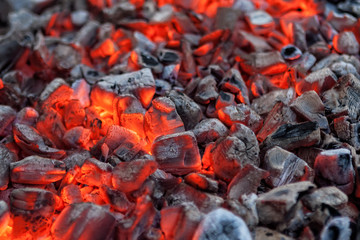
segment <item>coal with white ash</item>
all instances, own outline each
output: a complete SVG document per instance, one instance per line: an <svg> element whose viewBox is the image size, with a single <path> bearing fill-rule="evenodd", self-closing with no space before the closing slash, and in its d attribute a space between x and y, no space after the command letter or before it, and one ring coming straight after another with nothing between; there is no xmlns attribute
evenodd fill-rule
<svg viewBox="0 0 360 240"><path fill-rule="evenodd" d="M353 0L130 0L1 0L0 5L0 239L89 240L152 240L187 239L216 240L220 239L259 240L266 239L335 240L360 239L359 209L360 205L360 76L359 44L360 40L360 2Z"/></svg>

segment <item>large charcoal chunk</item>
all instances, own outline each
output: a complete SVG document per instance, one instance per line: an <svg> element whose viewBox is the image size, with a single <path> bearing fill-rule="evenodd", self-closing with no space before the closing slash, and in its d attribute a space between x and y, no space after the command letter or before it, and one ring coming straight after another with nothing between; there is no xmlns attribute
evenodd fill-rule
<svg viewBox="0 0 360 240"><path fill-rule="evenodd" d="M302 201L306 207L310 209L312 211L316 211L314 210L319 209L325 204L332 207L336 209L339 209L343 207L348 201L348 196L336 187L331 186L329 187L324 187L317 189L313 192L312 193L307 195L302 198Z"/></svg>
<svg viewBox="0 0 360 240"><path fill-rule="evenodd" d="M148 139L151 143L158 137L162 135L177 133L185 131L184 124L181 119L176 110L175 105L169 98L164 97L160 97L152 100L152 105L146 113L145 115L144 128Z"/></svg>
<svg viewBox="0 0 360 240"><path fill-rule="evenodd" d="M52 236L56 240L88 239L97 240L107 240L112 239L113 232L115 227L115 219L110 212L106 210L102 207L91 203L80 203L78 204L72 204L67 206L60 214L56 219L51 229Z"/></svg>
<svg viewBox="0 0 360 240"><path fill-rule="evenodd" d="M85 160L80 169L80 171L76 176L76 180L80 183L85 184L89 186L97 186L99 187L103 185L110 185L111 183L111 173L113 169L113 168L109 163L105 163L97 160L93 158L88 158L90 159Z"/></svg>
<svg viewBox="0 0 360 240"><path fill-rule="evenodd" d="M196 137L198 143L201 144L205 145L211 142L217 141L216 140L220 137L225 136L228 130L226 126L219 120L216 118L211 118L209 119L205 119L195 126L195 127L192 131Z"/></svg>
<svg viewBox="0 0 360 240"><path fill-rule="evenodd" d="M294 207L298 200L300 194L306 193L308 191L316 187L315 185L307 181L302 182L293 183L281 186L259 196L256 205L259 216L259 219L262 224L278 224L283 222L286 218L289 213L294 210L293 206Z"/></svg>
<svg viewBox="0 0 360 240"><path fill-rule="evenodd" d="M194 128L197 123L202 119L202 112L199 106L199 105L186 95L178 91L172 90L169 94L169 98L174 102L176 109L177 112L183 121L186 130L190 130Z"/></svg>
<svg viewBox="0 0 360 240"><path fill-rule="evenodd" d="M154 160L140 159L136 160L129 162L120 162L114 169L112 175L112 184L114 188L126 193L139 189L146 179L157 170L157 164Z"/></svg>
<svg viewBox="0 0 360 240"><path fill-rule="evenodd" d="M207 213L219 207L223 204L224 200L220 197L213 194L207 193L203 191L200 191L184 183L180 183L175 187L170 188L166 193L165 197L169 206L174 206L181 205L185 202L193 202L198 208L202 212Z"/></svg>
<svg viewBox="0 0 360 240"><path fill-rule="evenodd" d="M354 188L355 172L352 163L352 157L349 149L344 149L329 150L321 152L316 158L314 163L315 177L315 181L318 185L323 186L327 186L334 185L344 192L346 194L351 194Z"/></svg>
<svg viewBox="0 0 360 240"><path fill-rule="evenodd" d="M228 186L228 190L227 191L229 200L230 199L234 199L238 200L240 199L242 195L246 194L257 193L257 190L260 185L260 181L265 178L269 176L268 172L261 169L250 164L249 164L242 168L239 172L232 180Z"/></svg>
<svg viewBox="0 0 360 240"><path fill-rule="evenodd" d="M34 184L47 184L58 181L63 178L66 172L65 169L65 164L61 161L56 160L52 159L44 158L37 156L29 156L20 161L16 162L10 163L10 168L11 174L10 172L11 181L15 183Z"/></svg>
<svg viewBox="0 0 360 240"><path fill-rule="evenodd" d="M319 96L316 92L311 90L311 91L306 92L294 100L292 104L291 105L292 110L293 110L301 117L305 118L305 120L310 121L317 122L322 130L328 131L329 127L328 122L325 116L325 111L324 106Z"/></svg>
<svg viewBox="0 0 360 240"><path fill-rule="evenodd" d="M355 55L359 53L359 44L353 32L349 31L344 31L337 35L333 38L334 49L340 53L349 54Z"/></svg>
<svg viewBox="0 0 360 240"><path fill-rule="evenodd" d="M302 80L296 84L296 90L299 95L307 91L313 90L317 92L318 94L322 94L325 91L330 89L337 83L338 79L334 72L333 72L328 68L323 68L321 69L311 73L305 77L306 78Z"/></svg>
<svg viewBox="0 0 360 240"><path fill-rule="evenodd" d="M271 51L269 52L265 52L251 53L244 61L240 63L242 68L245 72L249 74L260 73L264 75L272 75L282 73L287 69L287 66L279 51Z"/></svg>
<svg viewBox="0 0 360 240"><path fill-rule="evenodd" d="M16 116L16 111L12 108L9 106L4 105L0 105L0 136L6 136L9 132L5 130L11 125L11 124L14 120Z"/></svg>
<svg viewBox="0 0 360 240"><path fill-rule="evenodd" d="M344 76L339 79L339 83L334 88L324 92L323 97L323 101L326 109L330 111L334 114L341 113L347 113L351 120L355 121L359 118L360 100L360 80L352 74L349 74Z"/></svg>
<svg viewBox="0 0 360 240"><path fill-rule="evenodd" d="M200 224L196 231L194 235L194 239L203 240L231 239L238 240L251 240L252 238L248 228L245 223L241 218L226 210L222 208L213 211L207 214Z"/></svg>
<svg viewBox="0 0 360 240"><path fill-rule="evenodd" d="M44 237L48 235L50 231L50 227L52 222L52 217L54 213L56 205L55 195L51 192L45 190L33 188L25 188L21 189L16 189L11 192L10 199L11 210L12 216L14 223L13 235L15 239L39 239Z"/></svg>
<svg viewBox="0 0 360 240"><path fill-rule="evenodd" d="M92 103L103 107L112 111L112 104L113 100L117 95L124 94L132 94L138 98L144 107L148 107L155 93L155 81L150 69L146 68L135 72L127 73L120 75L113 75L104 77L99 81L94 86L91 93L91 97Z"/></svg>
<svg viewBox="0 0 360 240"><path fill-rule="evenodd" d="M185 239L192 239L194 233L202 217L202 214L197 207L193 203L189 202L185 202L181 204L176 206L163 208L161 211L161 220L160 224L162 232L164 232L166 239L172 239L176 240Z"/></svg>
<svg viewBox="0 0 360 240"><path fill-rule="evenodd" d="M0 145L0 190L5 190L8 186L10 175L10 163L14 162L17 160L17 156L12 152L5 146L1 144Z"/></svg>
<svg viewBox="0 0 360 240"><path fill-rule="evenodd" d="M195 171L200 170L201 166L201 160L199 152L197 145L196 139L193 133L188 131L189 132L177 133L163 136L156 139L153 144L152 148L152 152L155 158L159 165L159 168L167 172L181 175L189 173Z"/></svg>
<svg viewBox="0 0 360 240"><path fill-rule="evenodd" d="M245 125L255 132L255 133L259 131L262 126L263 122L262 118L253 110L248 106L244 104L237 104L236 106L232 105L221 108L218 112L218 116L221 121L226 125L230 127L232 125L235 123L241 123Z"/></svg>
<svg viewBox="0 0 360 240"><path fill-rule="evenodd" d="M279 147L275 147L269 150L268 150L264 158L263 167L266 170L270 172L270 176L265 180L271 187L276 187L290 183L297 182L303 180L309 180L313 179L313 172L312 170L305 161L299 158L294 154L283 149Z"/></svg>
<svg viewBox="0 0 360 240"><path fill-rule="evenodd" d="M319 143L321 139L320 132L320 128L316 122L303 122L305 123L293 124L285 124L279 127L275 132L268 136L265 140L260 146L263 152L275 146L278 146L287 150L292 150L299 147L312 146Z"/></svg>
<svg viewBox="0 0 360 240"><path fill-rule="evenodd" d="M62 158L65 154L65 151L53 148L46 145L44 140L38 131L34 128L30 126L25 125L16 123L13 128L13 133L15 141L20 148L26 153L30 155L32 154L36 154L43 157L50 157L58 159Z"/></svg>

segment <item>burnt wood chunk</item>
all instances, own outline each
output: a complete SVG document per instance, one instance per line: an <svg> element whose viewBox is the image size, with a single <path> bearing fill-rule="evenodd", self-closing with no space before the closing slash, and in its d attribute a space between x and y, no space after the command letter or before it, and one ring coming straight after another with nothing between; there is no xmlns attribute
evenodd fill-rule
<svg viewBox="0 0 360 240"><path fill-rule="evenodd" d="M11 123L15 120L16 114L16 112L12 107L4 105L0 105L0 136L5 136L9 134L9 131L6 129L11 126Z"/></svg>
<svg viewBox="0 0 360 240"><path fill-rule="evenodd" d="M112 110L112 104L113 100L117 95L124 94L132 94L138 98L144 107L148 107L155 93L155 81L150 69L146 68L135 72L127 73L120 75L114 75L106 76L96 83L91 92L91 101L99 106Z"/></svg>
<svg viewBox="0 0 360 240"><path fill-rule="evenodd" d="M206 145L207 144L211 142L215 142L218 138L223 136L227 133L228 129L227 128L221 121L216 118L211 118L209 119L205 119L198 123L192 131L196 137L198 144Z"/></svg>
<svg viewBox="0 0 360 240"><path fill-rule="evenodd" d="M267 137L264 141L260 146L261 151L267 150L275 146L278 146L284 149L288 150L292 150L296 148L307 146L312 146L320 143L321 138L320 133L320 128L316 122L303 122L305 123L293 124L285 124L280 126L277 130Z"/></svg>
<svg viewBox="0 0 360 240"><path fill-rule="evenodd" d="M195 188L210 192L218 192L219 188L219 184L218 181L199 173L190 173L184 177L185 182Z"/></svg>
<svg viewBox="0 0 360 240"><path fill-rule="evenodd" d="M51 228L51 232L54 239L58 240L83 239L106 240L111 239L114 232L115 226L115 219L113 215L107 210L101 206L91 203L79 203L69 205L64 209L56 219ZM96 215L96 218L92 217Z"/></svg>
<svg viewBox="0 0 360 240"><path fill-rule="evenodd" d="M185 130L190 130L192 129L199 123L203 116L200 108L198 104L189 97L183 93L178 91L172 90L169 94L168 96L173 102L175 104L176 110L179 115L184 123Z"/></svg>
<svg viewBox="0 0 360 240"><path fill-rule="evenodd" d="M285 72L287 68L287 66L279 51L271 51L269 52L265 52L251 53L248 58L245 59L245 61L240 62L241 67L246 73L251 74L256 73L260 73L264 75L272 75Z"/></svg>
<svg viewBox="0 0 360 240"><path fill-rule="evenodd" d="M76 176L76 180L80 183L85 184L91 186L97 186L99 187L103 185L111 185L111 175L113 168L109 163L105 163L97 160L93 158L88 158L90 159L85 160L80 169L80 171Z"/></svg>
<svg viewBox="0 0 360 240"><path fill-rule="evenodd" d="M162 136L156 139L153 144L152 148L152 152L155 158L159 165L159 168L165 171L173 174L182 175L195 171L200 170L201 166L201 160L199 152L197 145L196 139L193 133L188 131L189 132L178 133Z"/></svg>
<svg viewBox="0 0 360 240"><path fill-rule="evenodd" d="M316 92L311 90L311 91L306 92L294 100L290 106L293 111L295 112L301 117L308 121L317 122L319 125L320 129L324 130L327 132L329 131L329 127L328 122L325 116L325 109L323 104L320 98Z"/></svg>
<svg viewBox="0 0 360 240"><path fill-rule="evenodd" d="M37 156L29 156L20 161L10 163L10 173L11 181L15 183L34 184L48 184L62 179L66 173L65 168L65 164L61 161L41 157Z"/></svg>
<svg viewBox="0 0 360 240"><path fill-rule="evenodd" d="M334 72L333 72L328 68L324 68L313 72L308 75L302 80L297 83L296 88L297 93L300 95L306 92L307 91L313 90L317 92L318 94L322 94L323 92L332 88L338 81L338 79Z"/></svg>
<svg viewBox="0 0 360 240"><path fill-rule="evenodd" d="M246 13L245 18L250 27L253 32L260 35L263 34L265 35L274 30L275 24L274 20L271 15L264 11L260 10L257 10Z"/></svg>
<svg viewBox="0 0 360 240"><path fill-rule="evenodd" d="M135 160L130 162L121 162L116 166L112 172L112 176L111 178L113 187L118 190L127 193L139 189L146 179L152 174L156 171L158 165L155 161L151 160L144 159Z"/></svg>
<svg viewBox="0 0 360 240"><path fill-rule="evenodd" d="M300 195L306 193L310 190L315 188L316 186L312 183L308 181L302 181L304 182L293 183L285 185L275 188L268 192L260 195L256 202L256 206L259 216L260 223L267 225L268 224L276 225L280 224L284 221L287 221L286 218L292 212L297 210L294 207L297 203Z"/></svg>
<svg viewBox="0 0 360 240"><path fill-rule="evenodd" d="M10 176L10 165L11 163L16 161L17 160L17 156L4 145L1 144L0 147L0 190L4 190L8 187Z"/></svg>
<svg viewBox="0 0 360 240"><path fill-rule="evenodd" d="M220 84L222 90L230 92L237 95L237 97L236 97L239 101L240 102L249 105L250 103L248 90L240 72L236 69L232 67L225 75Z"/></svg>
<svg viewBox="0 0 360 240"><path fill-rule="evenodd" d="M349 31L344 31L334 37L333 41L335 50L339 52L339 53L352 54L354 55L359 53L359 44L353 32Z"/></svg>
<svg viewBox="0 0 360 240"><path fill-rule="evenodd" d="M352 157L349 150L342 148L344 149L329 150L321 152L317 157L314 164L315 178L315 182L320 186L336 186L346 194L350 194L354 191L355 176L355 172L352 163Z"/></svg>
<svg viewBox="0 0 360 240"><path fill-rule="evenodd" d="M198 85L196 91L195 95L194 100L201 104L208 104L209 102L217 99L218 95L217 86L216 88L217 83L214 77L210 75L201 80Z"/></svg>
<svg viewBox="0 0 360 240"><path fill-rule="evenodd" d="M279 147L275 147L267 151L262 165L263 169L267 170L270 174L266 180L267 184L268 184L272 187L276 187L290 183L306 180L313 180L313 171L308 165L305 161L299 158L294 154L283 149Z"/></svg>
<svg viewBox="0 0 360 240"><path fill-rule="evenodd" d="M355 121L359 119L360 97L360 80L353 75L351 73L340 78L338 84L334 88L324 92L323 97L323 101L326 109L332 113L335 114L345 113L349 115L351 121Z"/></svg>

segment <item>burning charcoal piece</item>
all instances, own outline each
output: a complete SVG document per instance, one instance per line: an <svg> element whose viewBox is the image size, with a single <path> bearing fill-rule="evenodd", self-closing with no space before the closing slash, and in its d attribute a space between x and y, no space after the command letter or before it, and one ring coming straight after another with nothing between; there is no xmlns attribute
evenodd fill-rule
<svg viewBox="0 0 360 240"><path fill-rule="evenodd" d="M74 90L73 94L73 98L78 99L82 107L88 107L90 104L90 100L89 96L90 92L90 85L83 79L78 79L80 80L76 80L72 85L72 89Z"/></svg>
<svg viewBox="0 0 360 240"><path fill-rule="evenodd" d="M166 95L169 91L170 92L172 87L170 83L164 80L157 79L155 80L156 90L156 94L162 96Z"/></svg>
<svg viewBox="0 0 360 240"><path fill-rule="evenodd" d="M210 192L218 192L219 186L218 182L217 181L207 177L205 175L197 173L190 173L184 177L185 182L195 188Z"/></svg>
<svg viewBox="0 0 360 240"><path fill-rule="evenodd" d="M198 143L204 145L206 145L211 142L215 142L219 137L225 136L228 130L226 126L219 120L216 118L212 118L208 119L205 119L198 123L192 131L196 137Z"/></svg>
<svg viewBox="0 0 360 240"><path fill-rule="evenodd" d="M0 237L5 232L11 219L10 214L10 210L7 203L5 201L1 200L0 203Z"/></svg>
<svg viewBox="0 0 360 240"><path fill-rule="evenodd" d="M288 88L290 89L282 90L275 90L268 93L258 98L253 99L251 106L251 109L255 110L259 115L264 116L266 115L273 109L277 102L282 102L285 104L287 104L293 100L296 96L295 92L293 88Z"/></svg>
<svg viewBox="0 0 360 240"><path fill-rule="evenodd" d="M96 40L97 31L100 25L99 22L92 20L90 20L78 31L76 33L73 41L76 45L81 46L88 47L94 44Z"/></svg>
<svg viewBox="0 0 360 240"><path fill-rule="evenodd" d="M226 210L222 208L213 211L207 214L198 227L194 235L194 239L205 240L226 239L247 240L251 240L252 238L248 228L245 223L241 218Z"/></svg>
<svg viewBox="0 0 360 240"><path fill-rule="evenodd" d="M15 141L20 148L26 153L28 154L32 154L34 153L40 155L38 156L47 157L52 157L56 159L58 159L62 158L65 154L64 150L60 150L46 146L44 140L39 134L39 132L35 129L29 126L21 124L15 124L13 128L13 133Z"/></svg>
<svg viewBox="0 0 360 240"><path fill-rule="evenodd" d="M269 171L270 175L266 180L267 184L268 184L272 187L276 187L295 182L313 179L313 172L306 162L299 158L294 154L287 151L279 147L274 147L266 152L264 159L263 165L263 169Z"/></svg>
<svg viewBox="0 0 360 240"><path fill-rule="evenodd" d="M18 112L16 118L15 123L17 123L33 126L33 128L38 120L39 114L34 108L29 107L25 107Z"/></svg>
<svg viewBox="0 0 360 240"><path fill-rule="evenodd" d="M235 123L239 123L243 124L247 126L256 133L257 132L261 129L263 122L262 118L253 110L248 106L244 104L238 104L235 106L227 106L223 108L218 111L218 116L221 121L226 125L230 127L232 125Z"/></svg>
<svg viewBox="0 0 360 240"><path fill-rule="evenodd" d="M257 193L257 190L260 185L260 181L265 178L269 176L269 173L265 171L250 164L249 164L242 168L239 172L232 180L228 185L227 196L230 199L234 199L238 200L240 199L242 195L246 194L248 195L252 193Z"/></svg>
<svg viewBox="0 0 360 240"><path fill-rule="evenodd" d="M81 126L77 127L75 127L65 132L63 139L64 143L70 147L75 149L80 147L85 148L87 147L87 144L90 140L91 134L91 130L89 129L87 129Z"/></svg>
<svg viewBox="0 0 360 240"><path fill-rule="evenodd" d="M265 52L251 53L248 59L244 59L246 60L241 62L240 63L242 70L249 74L260 73L264 75L272 75L286 72L287 66L285 62L280 53L280 52L276 51L272 51L270 52Z"/></svg>
<svg viewBox="0 0 360 240"><path fill-rule="evenodd" d="M277 130L267 137L264 141L260 146L261 151L267 150L275 146L278 146L282 148L290 151L296 148L307 146L312 146L319 143L321 138L320 133L320 128L316 122L304 122L306 123L292 124L285 124L280 126Z"/></svg>
<svg viewBox="0 0 360 240"><path fill-rule="evenodd" d="M322 130L329 131L329 127L328 122L325 116L325 111L323 103L320 98L316 92L311 90L311 91L306 92L294 100L291 105L291 109L295 112L301 117L308 121L310 121L317 122Z"/></svg>
<svg viewBox="0 0 360 240"><path fill-rule="evenodd" d="M291 45L287 45L281 49L281 53L282 57L286 60L294 60L299 59L302 55L302 54L301 50L296 47L297 46Z"/></svg>
<svg viewBox="0 0 360 240"><path fill-rule="evenodd" d="M182 121L176 110L175 105L169 98L164 97L160 97L152 100L152 105L146 113L145 115L144 128L146 135L150 142L152 142L158 137L164 135L181 132L185 131L183 122Z"/></svg>
<svg viewBox="0 0 360 240"><path fill-rule="evenodd" d="M65 205L76 203L81 203L83 200L81 193L80 187L77 185L71 184L66 186L61 190L61 194L60 194L63 201Z"/></svg>
<svg viewBox="0 0 360 240"><path fill-rule="evenodd" d="M351 219L347 217L335 217L328 222L322 231L319 239L322 240L335 239L333 238L342 239L351 239L353 229Z"/></svg>
<svg viewBox="0 0 360 240"><path fill-rule="evenodd" d="M137 46L141 49L148 50L146 51L153 52L156 48L156 44L150 40L143 34L139 32L135 31L133 35L137 45L135 46Z"/></svg>
<svg viewBox="0 0 360 240"><path fill-rule="evenodd" d="M161 62L165 64L174 64L179 62L180 58L179 53L169 49L161 49L158 53L158 57L160 61Z"/></svg>
<svg viewBox="0 0 360 240"><path fill-rule="evenodd" d="M274 189L266 193L260 195L256 202L257 211L259 216L260 223L267 225L269 224L273 225L282 223L286 218L292 211L297 210L294 207L298 200L299 196L315 188L315 185L307 181L302 181L304 182L293 183L281 186Z"/></svg>
<svg viewBox="0 0 360 240"><path fill-rule="evenodd" d="M128 211L134 207L134 204L130 202L124 193L116 190L114 190L109 187L105 185L102 185L100 189L101 194L104 199L105 203L110 204L112 208L119 212L124 213Z"/></svg>
<svg viewBox="0 0 360 240"><path fill-rule="evenodd" d="M229 91L235 94L237 94L237 99L242 103L249 105L250 103L248 90L244 81L240 73L237 69L231 68L225 75L223 80L221 81L220 86L221 84L221 89L225 91Z"/></svg>
<svg viewBox="0 0 360 240"><path fill-rule="evenodd" d="M305 92L308 91L313 90L317 92L318 94L322 94L325 91L330 89L337 83L338 79L336 75L328 68L324 68L317 71L313 72L306 76L307 77L303 80L302 80L296 84L296 92L300 95Z"/></svg>
<svg viewBox="0 0 360 240"><path fill-rule="evenodd" d="M70 129L74 127L81 126L83 123L85 119L85 111L82 105L79 100L71 100L67 102L64 111L64 121L66 128Z"/></svg>
<svg viewBox="0 0 360 240"><path fill-rule="evenodd" d="M101 240L107 240L111 239L114 232L115 226L115 219L111 213L100 206L90 203L80 203L69 205L64 209L56 219L51 228L52 237L56 240L86 239Z"/></svg>
<svg viewBox="0 0 360 240"><path fill-rule="evenodd" d="M91 98L92 104L97 104L95 105L101 106L110 111L112 111L112 104L114 99L117 95L124 94L132 94L138 98L144 107L148 107L155 93L155 81L151 72L151 70L146 68L135 72L127 73L120 75L112 75L103 77L100 81L96 83L91 92Z"/></svg>
<svg viewBox="0 0 360 240"><path fill-rule="evenodd" d="M175 83L178 78L180 66L180 64L172 64L174 65L169 65L164 67L162 74L162 79L169 81L171 83Z"/></svg>
<svg viewBox="0 0 360 240"><path fill-rule="evenodd" d="M145 110L142 106L139 100L132 95L122 95L115 98L113 103L114 109L114 123L122 126L137 133L140 137L145 138L144 127L144 120Z"/></svg>
<svg viewBox="0 0 360 240"><path fill-rule="evenodd" d="M360 93L359 95L360 87L360 80L350 73L349 75L344 76L339 79L339 83L333 89L326 91L323 95L323 101L326 109L329 109L333 114L337 114L343 112L348 113L351 121L357 121L359 116L360 100Z"/></svg>
<svg viewBox="0 0 360 240"><path fill-rule="evenodd" d="M155 158L159 165L159 168L165 171L173 174L182 175L195 171L200 170L201 166L201 160L195 136L192 132L186 131L188 132L178 133L172 134L159 137L155 140L152 146L152 152Z"/></svg>
<svg viewBox="0 0 360 240"><path fill-rule="evenodd" d="M270 51L273 49L272 48L265 39L256 35L254 35L248 32L239 30L238 32L239 36L239 46L250 47L251 50L255 52L263 52Z"/></svg>
<svg viewBox="0 0 360 240"><path fill-rule="evenodd" d="M139 189L146 179L157 170L157 164L154 160L140 159L129 162L120 162L114 169L111 176L112 186L116 189L123 192L127 193Z"/></svg>
<svg viewBox="0 0 360 240"><path fill-rule="evenodd" d="M235 96L232 94L227 92L221 91L220 92L215 104L215 109L217 109L217 110L230 105L235 105Z"/></svg>
<svg viewBox="0 0 360 240"><path fill-rule="evenodd" d="M348 54L352 54L354 55L359 53L359 44L353 32L347 31L343 31L345 32L342 32L338 35L334 36L333 43L335 50L340 53Z"/></svg>
<svg viewBox="0 0 360 240"><path fill-rule="evenodd" d="M49 84L46 87L42 92L40 96L40 101L42 102L42 106L43 110L47 110L52 107L55 103L60 102L64 102L69 99L70 99L73 94L73 89L70 88L63 79L59 78L56 78Z"/></svg>
<svg viewBox="0 0 360 240"><path fill-rule="evenodd" d="M194 204L190 202L185 202L176 206L163 208L160 213L161 213L161 219L160 223L161 229L164 234L166 239L192 239L194 233L196 229L202 218L202 214Z"/></svg>
<svg viewBox="0 0 360 240"><path fill-rule="evenodd" d="M319 209L325 204L332 207L336 209L339 209L343 207L348 202L348 198L346 194L345 194L340 190L336 187L335 187L329 186L331 187L324 187L317 189L313 192L309 194L308 194L302 198L302 201L306 207L310 209L312 211L316 211L314 210Z"/></svg>
<svg viewBox="0 0 360 240"><path fill-rule="evenodd" d="M172 90L169 94L169 98L174 102L176 109L177 112L181 118L184 123L185 130L190 130L192 129L199 123L203 116L202 117L202 112L198 104L193 101L193 100L183 93L178 91Z"/></svg>
<svg viewBox="0 0 360 240"><path fill-rule="evenodd" d="M143 68L149 68L154 71L153 72L157 73L161 73L163 69L163 65L158 62L157 58L152 55L148 52L144 51L136 51L136 52L138 56L138 61L139 65Z"/></svg>
<svg viewBox="0 0 360 240"><path fill-rule="evenodd" d="M264 141L266 138L268 136L278 129L281 125L288 123L295 123L296 121L296 115L290 108L290 107L285 104L281 101L278 101L273 108L269 113L266 118L264 123L263 126L259 132L258 131L257 137L259 141Z"/></svg>
<svg viewBox="0 0 360 240"><path fill-rule="evenodd" d="M351 122L348 116L344 116L334 119L333 124L335 132L337 136L340 140L345 141L352 145L356 150L360 150L360 143L359 134L360 123L351 123Z"/></svg>
<svg viewBox="0 0 360 240"><path fill-rule="evenodd" d="M151 200L149 196L142 196L137 199L136 205L134 209L127 214L125 218L121 219L117 228L116 235L116 239L122 240L131 239L139 239L140 235L150 229L151 225L153 225L156 211Z"/></svg>
<svg viewBox="0 0 360 240"><path fill-rule="evenodd" d="M239 123L236 123L231 126L229 134L230 136L234 136L241 140L245 145L247 150L246 151L248 158L252 160L254 165L258 166L259 148L258 142L256 138L256 136L252 130L244 125Z"/></svg>
<svg viewBox="0 0 360 240"><path fill-rule="evenodd" d="M260 10L256 10L245 14L247 15L245 17L245 18L251 29L254 33L261 35L261 34L265 35L272 31L275 27L275 23L272 17L267 12Z"/></svg>
<svg viewBox="0 0 360 240"><path fill-rule="evenodd" d="M348 74L352 74L359 78L360 75L358 73L354 65L350 63L345 63L347 62L339 61L341 62L336 62L332 63L329 67L338 77L341 77Z"/></svg>
<svg viewBox="0 0 360 240"><path fill-rule="evenodd" d="M10 173L11 181L15 183L32 184L43 184L43 185L52 183L57 181L63 178L66 172L65 169L65 164L61 161L41 157L37 156L29 156L20 161L10 163Z"/></svg>
<svg viewBox="0 0 360 240"><path fill-rule="evenodd" d="M5 130L11 125L11 124L15 119L16 115L16 111L12 108L9 106L4 105L0 105L0 136L4 137L5 136L10 133Z"/></svg>
<svg viewBox="0 0 360 240"><path fill-rule="evenodd" d="M240 139L236 134L225 137L225 138L219 138L215 145L211 148L210 153L210 161L216 175L220 178L226 181L230 181L239 171L243 167L248 164L252 164L256 166L259 166L258 152L256 146L258 145L253 145L253 141L250 141L246 139L245 135L242 135ZM254 149L248 152L248 147L252 148ZM252 131L249 128L248 132Z"/></svg>
<svg viewBox="0 0 360 240"><path fill-rule="evenodd" d="M123 151L125 151L121 154L125 155L127 153L132 155L136 155L143 145L139 136L134 132L130 130L120 126L116 125L111 125L108 130L105 136L100 140L97 143L91 150L91 152L95 157L102 158L107 158L107 156L113 154L114 150L115 152L120 153ZM107 154L103 151L107 147ZM134 146L139 147L135 149Z"/></svg>
<svg viewBox="0 0 360 240"><path fill-rule="evenodd" d="M0 190L5 190L8 186L10 175L10 165L12 162L16 162L17 158L17 156L4 145L0 144Z"/></svg>
<svg viewBox="0 0 360 240"><path fill-rule="evenodd" d="M341 190L346 194L351 194L354 188L355 172L353 168L351 155L349 149L337 149L335 150L329 150L321 152L317 157L314 164L315 178L315 182L320 186L326 186L333 185L337 187Z"/></svg>
<svg viewBox="0 0 360 240"><path fill-rule="evenodd" d="M63 45L59 44L54 50L53 57L53 66L54 68L62 73L65 72L65 73L69 73L72 68L81 62L81 58L80 54L76 49L69 45Z"/></svg>
<svg viewBox="0 0 360 240"><path fill-rule="evenodd" d="M49 234L56 203L56 196L51 192L45 190L34 188L26 188L22 189L16 189L11 192L10 199L11 211L14 224L13 234L14 238L26 238L30 237L36 239L44 237Z"/></svg>
<svg viewBox="0 0 360 240"><path fill-rule="evenodd" d="M312 54L308 52L305 52L302 56L302 57L297 60L294 60L291 64L297 71L304 74L304 75L313 67L316 62L316 57ZM332 68L331 70L333 70Z"/></svg>
<svg viewBox="0 0 360 240"><path fill-rule="evenodd" d="M103 185L111 185L111 177L113 168L110 164L102 162L99 161L93 158L90 158L86 160L85 161L81 167L79 174L77 174L76 179L79 183L85 184L91 186L97 186L99 187Z"/></svg>
<svg viewBox="0 0 360 240"><path fill-rule="evenodd" d="M255 231L255 235L254 240L265 240L263 239L270 240L280 240L278 239L285 240L293 240L293 238L287 236L276 231L272 230L268 228L262 227L256 227Z"/></svg>
<svg viewBox="0 0 360 240"><path fill-rule="evenodd" d="M215 78L213 76L209 75L201 80L198 85L197 88L194 99L197 102L201 104L208 104L210 101L215 100L217 99L218 95L217 89L216 85L217 85Z"/></svg>
<svg viewBox="0 0 360 240"><path fill-rule="evenodd" d="M22 54L24 50L24 49L16 40L9 38L7 38L0 42L0 60L1 58L0 65L0 74L1 76L5 73L12 68Z"/></svg>

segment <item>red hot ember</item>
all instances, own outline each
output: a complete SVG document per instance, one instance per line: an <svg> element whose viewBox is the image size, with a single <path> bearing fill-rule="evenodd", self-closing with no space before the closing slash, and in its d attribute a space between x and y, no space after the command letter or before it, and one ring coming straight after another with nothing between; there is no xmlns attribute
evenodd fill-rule
<svg viewBox="0 0 360 240"><path fill-rule="evenodd" d="M360 149L360 90L359 29L360 5L357 1L343 0L331 1L303 0L85 0L71 1L40 0L34 1L2 0L0 4L0 239L60 239L115 240L146 239L159 240L182 239L300 239L359 239L360 163L358 153Z"/></svg>

